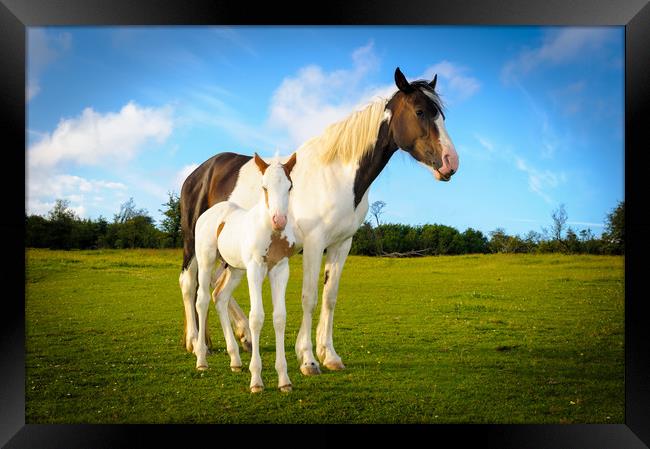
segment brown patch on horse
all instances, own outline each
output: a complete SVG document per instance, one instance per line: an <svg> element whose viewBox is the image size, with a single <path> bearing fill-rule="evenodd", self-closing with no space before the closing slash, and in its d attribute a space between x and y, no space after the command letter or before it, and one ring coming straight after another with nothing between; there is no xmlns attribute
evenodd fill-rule
<svg viewBox="0 0 650 449"><path fill-rule="evenodd" d="M325 270L324 275L324 285L326 285L328 281L329 275L329 271L327 270Z"/></svg>
<svg viewBox="0 0 650 449"><path fill-rule="evenodd" d="M217 234L217 239L219 238L220 234L222 231L225 224L225 221L224 221L220 223L217 229L216 236Z"/></svg>
<svg viewBox="0 0 650 449"><path fill-rule="evenodd" d="M286 236L281 237L279 232L273 232L271 235L271 242L267 251L267 253L264 259L269 270L279 261L286 257L289 258L295 253L295 245L288 242Z"/></svg>

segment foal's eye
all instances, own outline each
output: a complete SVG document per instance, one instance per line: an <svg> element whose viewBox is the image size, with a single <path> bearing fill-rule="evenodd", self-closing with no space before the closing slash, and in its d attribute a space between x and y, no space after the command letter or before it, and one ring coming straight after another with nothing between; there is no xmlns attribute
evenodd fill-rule
<svg viewBox="0 0 650 449"><path fill-rule="evenodd" d="M422 117L424 113L422 110L418 110L417 109L416 114L418 117Z"/></svg>

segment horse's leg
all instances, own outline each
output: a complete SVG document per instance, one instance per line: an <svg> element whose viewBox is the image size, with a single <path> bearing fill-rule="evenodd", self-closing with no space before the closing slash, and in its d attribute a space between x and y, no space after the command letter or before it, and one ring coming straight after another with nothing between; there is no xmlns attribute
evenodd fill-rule
<svg viewBox="0 0 650 449"><path fill-rule="evenodd" d="M227 351L230 357L230 367L232 371L237 372L241 371L242 364L239 353L239 349L229 321L228 312L228 305L231 294L240 282L243 275L243 270L233 269L230 267L224 269L217 280L213 294L213 298L220 320L222 329L226 343Z"/></svg>
<svg viewBox="0 0 650 449"><path fill-rule="evenodd" d="M313 348L311 338L312 314L317 302L318 286L318 281L323 251L323 247L311 242L305 242L303 249L303 274L302 297L303 319L297 338L295 348L299 363L301 363L300 369L302 374L307 375L313 375L320 374L320 370L319 365L313 354Z"/></svg>
<svg viewBox="0 0 650 449"><path fill-rule="evenodd" d="M236 337L240 340L243 350L247 352L251 352L251 334L248 319L245 314L232 296L228 300L228 312L233 325Z"/></svg>
<svg viewBox="0 0 650 449"><path fill-rule="evenodd" d="M259 340L264 318L264 313L262 299L262 285L265 275L266 267L253 261L247 266L247 276L251 305L249 318L252 340L252 352L251 361L249 367L251 374L250 388L253 393L261 392L264 387L261 375L262 365L259 350Z"/></svg>
<svg viewBox="0 0 650 449"><path fill-rule="evenodd" d="M331 370L341 370L345 368L340 358L335 351L333 345L333 316L337 298L339 283L344 264L351 246L352 239L350 238L341 243L333 245L327 248L325 268L325 278L321 310L316 337L318 358L325 367Z"/></svg>
<svg viewBox="0 0 650 449"><path fill-rule="evenodd" d="M243 351L251 352L251 342L250 331L247 317L236 302L232 295L227 302L228 315L231 321L235 336L238 338L241 343ZM217 267L214 278L215 280L214 284L218 285L222 283L226 273L227 264L223 262ZM217 298L213 295L213 299Z"/></svg>
<svg viewBox="0 0 650 449"><path fill-rule="evenodd" d="M210 298L210 283L212 276L212 267L215 261L213 260L204 260L198 261L198 288L196 304L196 308L198 315L198 336L193 344L194 348L194 352L197 358L196 367L199 370L204 370L208 368L207 359L206 324Z"/></svg>
<svg viewBox="0 0 650 449"><path fill-rule="evenodd" d="M286 312L285 301L286 287L289 276L289 268L288 259L278 264L269 272L273 306L273 323L275 332L276 348L276 355L275 366L278 377L278 387L283 392L288 392L292 390L292 385L287 372L287 366L284 341L286 322Z"/></svg>
<svg viewBox="0 0 650 449"><path fill-rule="evenodd" d="M187 268L182 271L179 277L179 283L182 292L185 316L184 337L184 344L188 352L193 352L193 342L196 340L198 331L195 316L196 316L195 297L197 290L197 273L198 267L196 258L194 256Z"/></svg>

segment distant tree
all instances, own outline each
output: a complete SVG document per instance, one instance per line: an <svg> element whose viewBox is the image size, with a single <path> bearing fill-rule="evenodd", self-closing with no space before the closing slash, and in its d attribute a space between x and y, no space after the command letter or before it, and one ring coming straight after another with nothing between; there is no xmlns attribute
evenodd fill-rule
<svg viewBox="0 0 650 449"><path fill-rule="evenodd" d="M582 250L582 244L577 235L573 229L569 227L566 232L566 237L564 247L566 252L571 254L580 253Z"/></svg>
<svg viewBox="0 0 650 449"><path fill-rule="evenodd" d="M70 207L70 201L62 199L57 199L53 208L49 211L48 215L49 227L48 232L49 236L47 246L54 249L69 249L77 247L73 237L73 231L78 218L75 213Z"/></svg>
<svg viewBox="0 0 650 449"><path fill-rule="evenodd" d="M124 223L133 218L137 216L148 216L148 212L144 209L138 209L137 210L132 196L129 200L121 204L119 213L114 215L114 223Z"/></svg>
<svg viewBox="0 0 650 449"><path fill-rule="evenodd" d="M485 253L489 252L488 240L481 231L472 229L473 228L467 228L461 235L463 239L464 243L464 247L462 253Z"/></svg>
<svg viewBox="0 0 650 449"><path fill-rule="evenodd" d="M504 229L499 227L489 233L490 235L489 248L491 253L504 253L508 251L508 240L509 236L506 234Z"/></svg>
<svg viewBox="0 0 650 449"><path fill-rule="evenodd" d="M562 242L562 236L565 229L568 216L564 204L560 204L559 208L554 210L551 215L553 221L551 231L552 238L558 242Z"/></svg>
<svg viewBox="0 0 650 449"><path fill-rule="evenodd" d="M584 228L586 229L582 229L579 233L580 239L582 242L586 242L590 240L593 240L595 237L593 233L590 228Z"/></svg>
<svg viewBox="0 0 650 449"><path fill-rule="evenodd" d="M607 214L605 230L602 237L607 246L608 252L615 254L625 254L625 201L620 201L614 210Z"/></svg>
<svg viewBox="0 0 650 449"><path fill-rule="evenodd" d="M56 199L55 204L52 209L48 213L48 217L51 221L66 220L71 220L77 218L75 213L70 207L70 201L63 199Z"/></svg>
<svg viewBox="0 0 650 449"><path fill-rule="evenodd" d="M532 253L538 251L539 244L543 239L543 235L538 232L531 230L526 234L524 238L524 242L526 246L526 252Z"/></svg>
<svg viewBox="0 0 650 449"><path fill-rule="evenodd" d="M165 217L161 223L161 229L165 235L164 246L174 247L178 247L182 244L181 226L180 199L178 195L173 192L168 192L169 197L167 202L162 205L166 208L163 210L159 210Z"/></svg>
<svg viewBox="0 0 650 449"><path fill-rule="evenodd" d="M365 221L362 225L356 232L354 235L351 247L350 254L357 255L362 255L373 256L377 255L377 245L376 236L371 224L369 221Z"/></svg>
<svg viewBox="0 0 650 449"><path fill-rule="evenodd" d="M383 214L383 210L386 205L387 204L383 201L376 201L371 204L370 208L370 212L373 217L374 215L374 217L376 221L376 225L379 226L380 222L379 217Z"/></svg>

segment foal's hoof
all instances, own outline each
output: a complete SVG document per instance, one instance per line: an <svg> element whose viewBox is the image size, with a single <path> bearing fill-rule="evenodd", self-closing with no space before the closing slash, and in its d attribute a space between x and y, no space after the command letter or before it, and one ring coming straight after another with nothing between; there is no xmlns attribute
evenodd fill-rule
<svg viewBox="0 0 650 449"><path fill-rule="evenodd" d="M241 372L242 370L242 366L232 366L230 367L232 372Z"/></svg>
<svg viewBox="0 0 650 449"><path fill-rule="evenodd" d="M260 393L263 391L264 387L260 385L256 385L251 387L250 386L251 393Z"/></svg>
<svg viewBox="0 0 650 449"><path fill-rule="evenodd" d="M343 370L345 369L345 365L340 361L335 361L337 362L326 362L324 365L328 370L333 371L338 371Z"/></svg>
<svg viewBox="0 0 650 449"><path fill-rule="evenodd" d="M292 385L290 384L282 386L279 387L279 388L282 393L287 393L292 391Z"/></svg>
<svg viewBox="0 0 650 449"><path fill-rule="evenodd" d="M199 371L204 371L208 370L208 366L206 365L200 365L195 368Z"/></svg>
<svg viewBox="0 0 650 449"><path fill-rule="evenodd" d="M316 363L312 362L309 364L305 364L300 367L300 370L302 374L308 376L321 374L321 371L319 367Z"/></svg>

